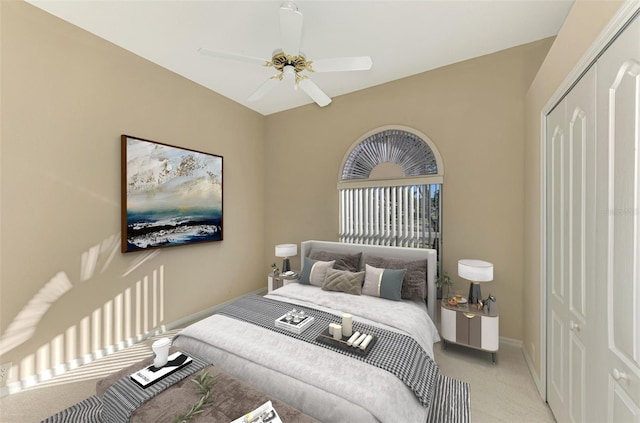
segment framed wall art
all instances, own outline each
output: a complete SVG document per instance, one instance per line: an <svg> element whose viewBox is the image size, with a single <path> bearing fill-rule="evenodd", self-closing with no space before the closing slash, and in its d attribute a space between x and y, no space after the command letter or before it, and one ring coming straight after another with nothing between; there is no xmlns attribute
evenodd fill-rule
<svg viewBox="0 0 640 423"><path fill-rule="evenodd" d="M223 158L220 156L125 135L121 135L122 174L121 178L122 212L122 252L127 252L205 242L218 241L223 240Z"/></svg>

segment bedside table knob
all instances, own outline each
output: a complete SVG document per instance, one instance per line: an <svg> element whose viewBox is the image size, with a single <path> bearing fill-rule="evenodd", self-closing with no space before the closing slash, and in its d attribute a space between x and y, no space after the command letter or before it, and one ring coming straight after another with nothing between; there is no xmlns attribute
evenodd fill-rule
<svg viewBox="0 0 640 423"><path fill-rule="evenodd" d="M628 379L628 378L627 374L623 371L620 371L616 368L614 368L613 373L613 377L616 381Z"/></svg>
<svg viewBox="0 0 640 423"><path fill-rule="evenodd" d="M570 322L570 330L574 331L578 331L580 330L580 326L572 320Z"/></svg>

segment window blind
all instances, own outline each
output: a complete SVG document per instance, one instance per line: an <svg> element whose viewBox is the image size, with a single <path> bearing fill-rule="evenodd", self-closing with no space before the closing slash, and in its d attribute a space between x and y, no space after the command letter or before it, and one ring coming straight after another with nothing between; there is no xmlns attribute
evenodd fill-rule
<svg viewBox="0 0 640 423"><path fill-rule="evenodd" d="M346 188L340 189L340 242L420 248L433 248L441 252L441 184L422 185Z"/></svg>

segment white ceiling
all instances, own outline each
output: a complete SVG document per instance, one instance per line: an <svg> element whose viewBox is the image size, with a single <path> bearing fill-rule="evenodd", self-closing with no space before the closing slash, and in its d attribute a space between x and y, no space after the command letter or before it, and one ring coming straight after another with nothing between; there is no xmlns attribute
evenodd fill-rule
<svg viewBox="0 0 640 423"><path fill-rule="evenodd" d="M370 71L312 74L312 79L330 98L514 46L556 35L573 4L573 0L468 0L360 1L297 0L297 5L304 18L301 49L310 60L346 56L371 56L374 65ZM253 64L209 57L197 53L199 47L232 53L270 59L273 51L280 47L279 14L280 1L152 0L26 0L32 4L264 115L312 103L303 91L281 84L257 102L250 102L246 100L265 80L277 72L272 69Z"/></svg>

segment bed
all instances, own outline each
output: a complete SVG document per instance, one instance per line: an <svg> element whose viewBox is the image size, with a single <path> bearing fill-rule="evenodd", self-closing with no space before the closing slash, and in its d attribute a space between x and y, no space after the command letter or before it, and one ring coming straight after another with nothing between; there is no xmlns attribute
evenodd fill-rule
<svg viewBox="0 0 640 423"><path fill-rule="evenodd" d="M429 394L428 399L416 395L416 389L385 368L314 344L223 313L215 314L184 329L174 338L173 346L204 358L232 375L281 400L308 415L325 422L425 422L433 419L433 408L439 394ZM342 312L352 314L354 322L376 329L392 337L401 336L433 359L433 344L441 339L434 324L436 304L435 278L436 250L346 244L323 241L306 241L301 244L301 282L289 284L253 301L269 303L275 307L300 308L318 316L342 316ZM360 277L364 278L361 295L348 290L357 289ZM338 287L328 284L337 278L343 282ZM399 273L401 277L401 292L397 293ZM323 329L312 326L304 333ZM313 325L322 326L319 318Z"/></svg>

